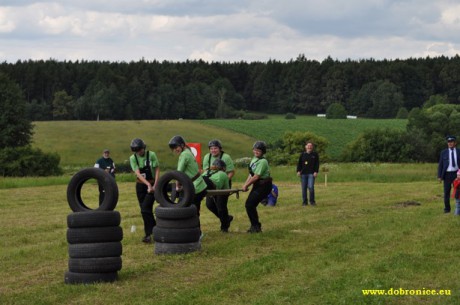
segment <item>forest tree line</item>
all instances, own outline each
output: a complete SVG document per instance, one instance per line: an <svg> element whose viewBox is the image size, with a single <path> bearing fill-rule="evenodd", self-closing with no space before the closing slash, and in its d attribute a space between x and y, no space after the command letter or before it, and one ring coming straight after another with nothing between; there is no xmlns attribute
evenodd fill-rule
<svg viewBox="0 0 460 305"><path fill-rule="evenodd" d="M309 60L302 54L295 59L285 62L273 60L266 62L218 62L192 61L178 62L141 60L133 62L31 60L0 64L0 71L20 87L26 100L26 118L32 121L49 120L97 120L166 119L200 119L237 117L248 111L252 112L310 114L325 113L329 105L337 103L343 105L349 115L374 118L394 118L400 109L421 108L429 99L441 100L449 104L460 104L460 57L413 58L402 60L378 60L370 59L338 61L329 57L322 61Z"/></svg>

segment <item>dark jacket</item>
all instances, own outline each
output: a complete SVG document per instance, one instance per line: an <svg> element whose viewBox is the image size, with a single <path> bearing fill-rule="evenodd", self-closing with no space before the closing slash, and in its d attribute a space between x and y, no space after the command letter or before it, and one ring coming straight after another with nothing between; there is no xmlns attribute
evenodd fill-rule
<svg viewBox="0 0 460 305"><path fill-rule="evenodd" d="M309 174L313 174L314 172L318 173L319 171L319 156L314 150L310 153L304 152L300 155L297 166L297 172L299 172L303 175Z"/></svg>
<svg viewBox="0 0 460 305"><path fill-rule="evenodd" d="M449 165L449 154L450 152L448 147L447 149L445 149L441 152L438 167L438 178L444 180L447 169ZM456 151L457 159L456 157L457 167L459 167L460 165L460 149L455 147Z"/></svg>

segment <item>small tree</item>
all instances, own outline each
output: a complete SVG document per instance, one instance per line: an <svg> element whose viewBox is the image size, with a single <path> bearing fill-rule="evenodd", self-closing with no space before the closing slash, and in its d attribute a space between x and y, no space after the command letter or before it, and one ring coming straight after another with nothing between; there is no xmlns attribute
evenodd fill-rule
<svg viewBox="0 0 460 305"><path fill-rule="evenodd" d="M346 119L347 113L343 105L342 105L338 103L333 103L327 108L326 113L326 118L329 119Z"/></svg>
<svg viewBox="0 0 460 305"><path fill-rule="evenodd" d="M17 147L24 146L30 143L33 132L33 127L31 122L25 117L26 109L26 101L19 86L11 80L4 74L0 72L0 148L11 147Z"/></svg>
<svg viewBox="0 0 460 305"><path fill-rule="evenodd" d="M406 108L405 107L401 107L398 111L396 117L396 119L407 119L408 117L408 112Z"/></svg>

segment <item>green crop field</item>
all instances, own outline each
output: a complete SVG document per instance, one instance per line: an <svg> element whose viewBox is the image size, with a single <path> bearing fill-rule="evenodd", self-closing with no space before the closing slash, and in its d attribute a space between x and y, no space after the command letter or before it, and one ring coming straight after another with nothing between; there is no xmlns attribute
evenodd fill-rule
<svg viewBox="0 0 460 305"><path fill-rule="evenodd" d="M203 123L224 128L259 139L271 142L281 139L286 131L294 131L311 132L319 136L326 138L329 142L329 146L326 151L331 158L337 159L345 146L354 140L365 130L379 128L394 128L400 130L405 130L408 120L392 119L330 119L308 116L299 116L295 119L287 120L280 116L273 116L269 119L261 120L209 120L203 121Z"/></svg>

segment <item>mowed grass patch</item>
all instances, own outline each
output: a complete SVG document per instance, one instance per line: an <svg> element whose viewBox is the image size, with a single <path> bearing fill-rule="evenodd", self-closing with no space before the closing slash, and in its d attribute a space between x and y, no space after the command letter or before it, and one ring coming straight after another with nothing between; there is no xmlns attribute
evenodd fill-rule
<svg viewBox="0 0 460 305"><path fill-rule="evenodd" d="M3 265L0 271L0 304L277 304L459 304L459 285L455 266L459 263L458 248L460 219L442 212L442 185L433 181L426 181L405 183L341 182L316 185L318 207L300 207L300 188L297 182L279 181L280 197L277 207L258 207L264 233L252 235L245 232L249 225L244 206L247 193L242 193L238 200L234 195L230 197L229 210L235 217L229 234L222 234L216 217L202 205L201 222L205 234L200 252L184 255L153 255L153 245L142 245L142 222L135 196L134 183L119 182L120 196L117 210L122 214L123 242L123 269L119 272L120 280L112 284L64 285L64 273L67 268L66 218L70 210L65 199L65 185L0 190L0 211L2 218L0 225L0 257ZM453 296L363 296L362 289L450 289ZM421 205L402 205L401 202L416 201ZM136 233L129 232L132 225L137 227Z"/></svg>
<svg viewBox="0 0 460 305"><path fill-rule="evenodd" d="M310 116L299 116L295 119L287 120L280 116L272 116L268 119L258 120L240 120L236 119L228 120L204 120L202 123L229 129L239 133L247 135L251 137L269 142L273 142L283 138L285 132L290 131L311 132L317 135L325 138L330 142L326 152L333 160L337 160L345 147L348 144L357 138L364 130L379 128L392 128L400 130L405 130L408 120L392 119L329 119Z"/></svg>
<svg viewBox="0 0 460 305"><path fill-rule="evenodd" d="M183 120L154 120L149 121L68 121L34 122L33 146L41 149L46 152L54 152L59 154L61 158L61 164L69 173L83 166L93 166L96 160L102 156L102 151L105 147L111 150L111 156L116 164L128 163L129 157L132 153L130 149L130 144L133 138L142 138L147 145L147 149L154 151L157 155L161 166L165 168L175 168L178 160L169 149L168 142L174 135L182 135L187 142L202 143L203 154L208 152L207 144L212 139L220 139L224 145L224 149L228 151L234 159L251 156L254 139L247 135L239 134L227 129L203 124L199 121Z"/></svg>

